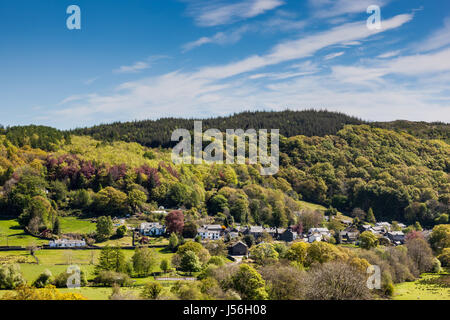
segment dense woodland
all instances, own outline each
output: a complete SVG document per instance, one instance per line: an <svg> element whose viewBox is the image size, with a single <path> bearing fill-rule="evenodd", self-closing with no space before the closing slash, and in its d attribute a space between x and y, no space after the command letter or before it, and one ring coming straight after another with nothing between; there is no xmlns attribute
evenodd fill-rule
<svg viewBox="0 0 450 320"><path fill-rule="evenodd" d="M161 119L154 121L152 120L110 124L95 126L91 128L77 129L70 132L77 135L89 135L99 140L113 141L118 140L130 142L136 142L149 147L168 147L173 146L171 139L171 133L176 129L180 128L193 130L194 120L202 120L203 129L215 128L224 132L228 129L280 129L280 134L287 137L299 135L314 136L323 136L329 134L335 134L347 124L363 124L362 120L339 113L334 113L323 111L308 110L299 112L295 111L271 112L245 112L226 117L222 117L203 119L190 119L168 118Z"/></svg>
<svg viewBox="0 0 450 320"><path fill-rule="evenodd" d="M280 170L275 176L260 176L259 165L173 165L170 159L170 150L164 148L152 149L147 146L165 146L173 129L179 127L192 127L192 120L171 119L107 125L70 132L62 132L52 128L35 126L5 128L0 135L0 215L17 217L22 225L32 232L53 228L58 216L70 214L93 216L148 212L161 206L172 208L184 207L192 217L213 216L226 226L236 222L281 227L298 224L299 200L320 204L362 220L366 220L366 214L373 211L376 219L412 223L417 222L428 227L441 223L447 223L450 204L450 146L444 141L448 131L448 125L439 124L437 138L421 123L417 132L408 124L409 135L397 124L364 124L358 119L324 111L286 112L278 113L245 113L226 118L209 119L204 122L204 127L231 128L282 128ZM385 126L392 130L375 127ZM76 135L89 134L93 137Z"/></svg>
<svg viewBox="0 0 450 320"><path fill-rule="evenodd" d="M346 125L370 124L371 126L408 133L414 136L424 139L441 139L450 142L450 125L442 123L413 122L407 121L381 122L369 122L340 113L314 110L296 111L286 111L280 112L245 112L226 117L202 119L204 130L211 128L216 128L224 132L227 129L275 129L279 128L282 135L288 137L300 135L311 136L317 136L334 135ZM172 131L178 128L193 130L193 119L163 118L164 119L98 125L90 128L81 128L70 131L76 135L89 135L98 140L136 142L147 147L169 147L174 145L170 140Z"/></svg>

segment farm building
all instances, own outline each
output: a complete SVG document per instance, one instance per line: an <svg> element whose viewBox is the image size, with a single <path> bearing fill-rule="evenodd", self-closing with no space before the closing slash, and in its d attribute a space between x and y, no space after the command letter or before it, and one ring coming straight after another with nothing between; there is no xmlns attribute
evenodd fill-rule
<svg viewBox="0 0 450 320"><path fill-rule="evenodd" d="M86 244L85 240L72 240L64 239L61 239L57 240L50 240L49 242L49 246L53 248L65 248L82 247L86 246Z"/></svg>

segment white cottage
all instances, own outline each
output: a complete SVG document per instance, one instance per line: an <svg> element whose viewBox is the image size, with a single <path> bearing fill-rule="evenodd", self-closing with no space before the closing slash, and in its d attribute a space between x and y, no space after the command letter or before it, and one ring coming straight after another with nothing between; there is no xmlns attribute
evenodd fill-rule
<svg viewBox="0 0 450 320"><path fill-rule="evenodd" d="M86 245L86 243L84 239L82 240L73 240L63 239L60 239L56 240L50 240L49 243L49 247L56 248L68 248L81 247L85 247Z"/></svg>
<svg viewBox="0 0 450 320"><path fill-rule="evenodd" d="M202 227L198 229L198 234L201 238L203 240L207 239L212 240L217 240L221 238L222 236L223 230L222 226L218 225L203 225Z"/></svg>
<svg viewBox="0 0 450 320"><path fill-rule="evenodd" d="M140 233L145 236L149 236L153 237L160 236L164 235L165 231L165 226L162 225L158 222L145 222L140 224Z"/></svg>

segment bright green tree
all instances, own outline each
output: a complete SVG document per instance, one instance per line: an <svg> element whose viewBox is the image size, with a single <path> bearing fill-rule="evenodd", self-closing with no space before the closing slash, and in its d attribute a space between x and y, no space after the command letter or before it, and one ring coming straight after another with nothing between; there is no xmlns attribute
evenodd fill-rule
<svg viewBox="0 0 450 320"><path fill-rule="evenodd" d="M274 248L274 246L270 243L261 243L252 247L250 250L250 257L262 265L265 261L269 259L274 260L278 260L278 253Z"/></svg>
<svg viewBox="0 0 450 320"><path fill-rule="evenodd" d="M132 257L133 268L134 270L139 276L144 277L148 276L150 273L155 264L155 258L154 253L151 249L147 248L136 248L135 251L134 255Z"/></svg>
<svg viewBox="0 0 450 320"><path fill-rule="evenodd" d="M158 298L163 289L163 287L159 282L153 281L146 284L145 285L141 293L141 297L143 297L145 299L149 299L154 300Z"/></svg>
<svg viewBox="0 0 450 320"><path fill-rule="evenodd" d="M14 289L19 286L26 283L25 279L23 277L21 272L20 271L20 266L16 264L7 264L3 265L0 265L0 289L4 289L9 290Z"/></svg>
<svg viewBox="0 0 450 320"><path fill-rule="evenodd" d="M191 273L200 271L201 267L201 263L198 257L195 253L195 252L188 250L181 255L180 269L183 271Z"/></svg>
<svg viewBox="0 0 450 320"><path fill-rule="evenodd" d="M304 242L296 242L291 245L291 246L288 251L287 250L286 256L288 260L297 262L303 265L305 263L309 244Z"/></svg>
<svg viewBox="0 0 450 320"><path fill-rule="evenodd" d="M110 237L113 233L113 224L112 220L110 216L102 216L97 219L96 230L97 228L97 237L99 241L104 241Z"/></svg>
<svg viewBox="0 0 450 320"><path fill-rule="evenodd" d="M171 269L171 265L169 260L165 258L165 259L162 260L160 264L160 269L165 273L166 273Z"/></svg>
<svg viewBox="0 0 450 320"><path fill-rule="evenodd" d="M179 241L178 237L175 232L171 233L171 234L169 238L169 244L168 246L170 250L175 251L179 243Z"/></svg>
<svg viewBox="0 0 450 320"><path fill-rule="evenodd" d="M376 223L376 219L372 208L369 208L368 213L367 211L366 221L370 222L371 223Z"/></svg>
<svg viewBox="0 0 450 320"><path fill-rule="evenodd" d="M119 226L116 230L116 234L118 238L122 238L126 235L127 231L127 227L124 225Z"/></svg>
<svg viewBox="0 0 450 320"><path fill-rule="evenodd" d="M124 253L122 251L119 247L112 247L108 245L101 249L99 260L97 265L95 269L97 274L102 271L127 272L127 265Z"/></svg>
<svg viewBox="0 0 450 320"><path fill-rule="evenodd" d="M241 295L242 299L247 300L264 300L268 299L268 294L265 288L265 282L261 275L257 272L254 268L247 264L241 264L238 271L232 276L232 285L235 290Z"/></svg>
<svg viewBox="0 0 450 320"><path fill-rule="evenodd" d="M142 191L138 189L132 189L128 194L127 199L128 203L132 209L136 212L140 209L143 204L147 201L147 195Z"/></svg>
<svg viewBox="0 0 450 320"><path fill-rule="evenodd" d="M378 245L378 240L376 236L371 232L369 231L364 231L360 236L360 242L359 246L362 248L369 250L369 249L374 248Z"/></svg>
<svg viewBox="0 0 450 320"><path fill-rule="evenodd" d="M442 253L444 249L449 248L450 248L450 224L445 224L447 225L438 225L434 227L429 239L430 244L434 251L438 253Z"/></svg>

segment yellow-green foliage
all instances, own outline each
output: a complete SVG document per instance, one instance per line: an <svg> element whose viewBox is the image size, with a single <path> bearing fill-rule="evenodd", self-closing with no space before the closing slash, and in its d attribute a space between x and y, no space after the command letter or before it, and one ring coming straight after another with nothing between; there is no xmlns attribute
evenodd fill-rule
<svg viewBox="0 0 450 320"><path fill-rule="evenodd" d="M119 165L125 163L127 166L135 168L146 164L152 167L157 167L160 161L170 161L170 153L167 151L161 151L154 149L153 151L156 157L151 160L144 157L144 153L150 149L142 146L137 143L129 143L120 141L109 143L99 141L87 136L72 136L71 144L65 146L55 153L55 155L61 155L69 153L76 154L85 160L98 161L98 162L113 165Z"/></svg>
<svg viewBox="0 0 450 320"><path fill-rule="evenodd" d="M0 135L0 175L6 171L8 167L16 168L24 165L34 163L33 165L36 166L45 158L47 153L39 149L33 149L27 146L20 148L13 145L8 141L4 135Z"/></svg>

